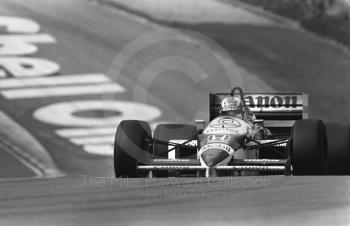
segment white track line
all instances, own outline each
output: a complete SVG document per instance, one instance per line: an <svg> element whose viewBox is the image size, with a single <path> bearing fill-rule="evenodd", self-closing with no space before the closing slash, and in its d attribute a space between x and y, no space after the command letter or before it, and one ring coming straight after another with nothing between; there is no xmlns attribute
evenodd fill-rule
<svg viewBox="0 0 350 226"><path fill-rule="evenodd" d="M24 152L20 151L20 149L14 147L10 144L7 142L3 140L0 140L0 147L2 151L5 151L16 159L26 167L32 171L36 176L37 177L44 177L45 173L44 174L45 169L41 164L36 161L36 159L32 158Z"/></svg>
<svg viewBox="0 0 350 226"><path fill-rule="evenodd" d="M105 83L110 81L110 78L103 74L86 74L82 75L76 75L54 76L45 77L25 78L17 78L2 80L0 80L0 88L18 88L22 87L41 86L52 86L63 85L76 84L99 83Z"/></svg>
<svg viewBox="0 0 350 226"><path fill-rule="evenodd" d="M29 88L25 89L7 90L1 92L4 97L8 99L18 99L39 98L43 98L55 96L64 96L79 95L100 94L111 93L124 92L124 88L117 84L100 84L96 85L92 85L70 86L63 86L44 88Z"/></svg>
<svg viewBox="0 0 350 226"><path fill-rule="evenodd" d="M114 136L103 136L99 137L92 137L76 138L70 139L71 142L77 145L92 144L113 144L114 140Z"/></svg>
<svg viewBox="0 0 350 226"><path fill-rule="evenodd" d="M65 175L58 169L53 160L47 151L31 134L20 125L4 113L5 112L0 111L0 125L1 129L0 138L0 150L6 151L13 156L20 162L33 171L36 175L36 177L57 177Z"/></svg>
<svg viewBox="0 0 350 226"><path fill-rule="evenodd" d="M99 127L95 128L80 128L64 129L56 130L56 134L57 134L62 137L74 138L75 137L94 136L99 136L110 135L114 136L114 135L116 131L116 127Z"/></svg>
<svg viewBox="0 0 350 226"><path fill-rule="evenodd" d="M113 146L112 144L110 145L85 145L84 148L85 151L90 154L100 155L109 156L113 156Z"/></svg>

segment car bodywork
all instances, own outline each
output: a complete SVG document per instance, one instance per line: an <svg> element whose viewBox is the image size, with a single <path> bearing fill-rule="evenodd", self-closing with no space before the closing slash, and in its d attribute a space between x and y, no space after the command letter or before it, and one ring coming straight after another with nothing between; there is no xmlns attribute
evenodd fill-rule
<svg viewBox="0 0 350 226"><path fill-rule="evenodd" d="M255 93L241 94L245 101L245 103L255 115L257 119L254 124L249 123L237 117L226 115L221 115L220 110L222 100L227 96L232 95L232 93L218 93L209 95L209 110L210 114L209 123L205 123L204 128L200 128L204 124L198 123L198 134L191 139L185 140L176 140L163 141L155 139L149 139L150 144L161 143L168 146L168 155L162 158L152 157L147 161L137 165L137 170L147 172L148 177L153 177L155 172L161 171L166 172L195 172L196 174L208 177L218 175L223 172L229 175L252 175L252 173L271 172L290 175L292 171L290 162L291 162L289 151L292 127L295 120L306 119L308 116L307 108L308 104L308 95L301 93ZM260 134L260 136L254 137L249 136L251 130L255 130L259 127L261 131L268 130L273 134ZM190 153L196 152L195 158L177 157L179 152L186 152L186 150ZM204 122L200 120L196 122Z"/></svg>

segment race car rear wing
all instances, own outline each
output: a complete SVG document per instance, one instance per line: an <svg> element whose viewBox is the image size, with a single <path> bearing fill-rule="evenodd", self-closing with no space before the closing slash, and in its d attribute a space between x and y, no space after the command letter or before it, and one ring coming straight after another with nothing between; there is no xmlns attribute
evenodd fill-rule
<svg viewBox="0 0 350 226"><path fill-rule="evenodd" d="M244 95L246 104L255 115L257 119L263 119L265 127L269 128L276 127L292 127L295 121L295 120L304 119L308 118L308 95L303 93L246 93ZM211 120L220 115L221 103L224 97L231 95L229 93L218 93L209 95L210 120Z"/></svg>

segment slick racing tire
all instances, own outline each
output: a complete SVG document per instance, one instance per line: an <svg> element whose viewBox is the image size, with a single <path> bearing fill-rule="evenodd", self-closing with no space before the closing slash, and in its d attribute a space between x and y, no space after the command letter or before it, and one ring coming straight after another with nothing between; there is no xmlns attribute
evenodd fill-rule
<svg viewBox="0 0 350 226"><path fill-rule="evenodd" d="M325 126L321 120L315 120L307 119L305 120L300 120L296 121L293 127L292 134L292 145L291 152L293 172L294 175L324 175L327 171L327 138Z"/></svg>
<svg viewBox="0 0 350 226"><path fill-rule="evenodd" d="M159 140L167 142L177 140L181 141L185 141L194 138L197 134L197 128L195 125L179 124L159 124L155 129L153 136L153 138ZM167 145L156 143L153 147L153 154L162 158L168 158L168 154L169 146ZM192 155L196 159L196 151L192 151L188 149L180 149L176 151L176 158L187 157Z"/></svg>
<svg viewBox="0 0 350 226"><path fill-rule="evenodd" d="M151 138L151 131L150 127L148 123L144 121L132 120L125 120L120 123L117 130L115 138L114 149L114 168L116 177L137 177L137 162L136 158L140 157L145 154L145 149L147 149L145 139Z"/></svg>
<svg viewBox="0 0 350 226"><path fill-rule="evenodd" d="M326 124L328 143L328 175L350 175L350 147L349 126L335 123Z"/></svg>

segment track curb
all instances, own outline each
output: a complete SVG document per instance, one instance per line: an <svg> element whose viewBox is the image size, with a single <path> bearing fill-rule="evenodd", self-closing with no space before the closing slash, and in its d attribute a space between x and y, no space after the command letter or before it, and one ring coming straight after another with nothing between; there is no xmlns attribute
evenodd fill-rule
<svg viewBox="0 0 350 226"><path fill-rule="evenodd" d="M2 111L0 109L0 149L7 152L13 156L18 160L24 165L33 171L36 175L36 177L60 177L64 175L56 166L50 155L40 143L26 130Z"/></svg>

